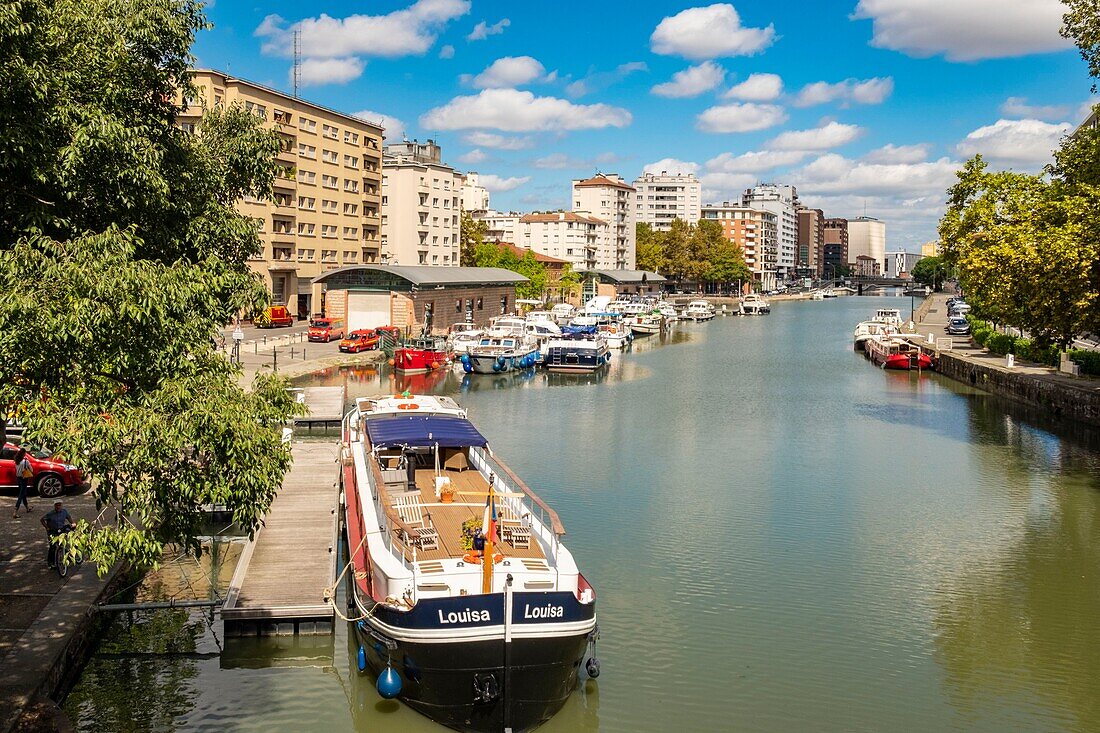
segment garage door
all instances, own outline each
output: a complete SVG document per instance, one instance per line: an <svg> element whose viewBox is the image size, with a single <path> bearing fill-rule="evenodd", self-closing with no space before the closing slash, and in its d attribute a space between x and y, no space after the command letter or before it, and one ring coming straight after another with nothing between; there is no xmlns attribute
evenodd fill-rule
<svg viewBox="0 0 1100 733"><path fill-rule="evenodd" d="M390 296L388 292L355 292L349 291L347 297L347 323L349 331L390 325Z"/></svg>

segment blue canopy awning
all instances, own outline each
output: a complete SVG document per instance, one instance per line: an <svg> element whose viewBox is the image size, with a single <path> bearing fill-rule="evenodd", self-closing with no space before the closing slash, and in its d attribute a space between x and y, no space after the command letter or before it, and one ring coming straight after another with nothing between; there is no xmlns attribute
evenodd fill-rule
<svg viewBox="0 0 1100 733"><path fill-rule="evenodd" d="M487 439L467 420L459 417L444 415L417 415L413 414L370 418L366 420L366 427L371 443L379 447L405 446L410 447L430 447L435 445L448 448L457 448L470 446L487 447Z"/></svg>

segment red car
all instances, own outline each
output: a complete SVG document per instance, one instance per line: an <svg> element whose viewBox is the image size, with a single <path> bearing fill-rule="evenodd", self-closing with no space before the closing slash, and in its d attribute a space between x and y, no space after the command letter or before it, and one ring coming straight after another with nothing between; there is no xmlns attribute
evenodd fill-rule
<svg viewBox="0 0 1100 733"><path fill-rule="evenodd" d="M343 319L324 317L316 317L310 320L308 331L308 340L312 342L316 341L327 342L337 339L343 339L345 335L345 328Z"/></svg>
<svg viewBox="0 0 1100 733"><path fill-rule="evenodd" d="M82 471L46 451L28 450L28 457L34 474L30 481L31 486L39 496L53 498L61 495L66 491L84 491L91 487ZM19 447L11 443L6 443L0 451L0 487L15 489L18 487L14 460Z"/></svg>
<svg viewBox="0 0 1100 733"><path fill-rule="evenodd" d="M362 351L377 349L379 347L380 337L375 329L363 329L350 332L339 344L339 351L347 353L358 353Z"/></svg>

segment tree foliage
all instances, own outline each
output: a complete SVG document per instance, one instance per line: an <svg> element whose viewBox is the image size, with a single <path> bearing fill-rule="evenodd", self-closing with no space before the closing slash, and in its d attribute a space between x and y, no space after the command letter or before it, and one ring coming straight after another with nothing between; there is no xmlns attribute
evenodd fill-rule
<svg viewBox="0 0 1100 733"><path fill-rule="evenodd" d="M548 283L548 275L546 266L537 260L531 250L526 250L522 256L517 255L510 247L494 242L483 242L477 245L473 253L474 267L498 267L516 272L528 278L527 282L516 284L516 297L528 299L543 299Z"/></svg>
<svg viewBox="0 0 1100 733"><path fill-rule="evenodd" d="M460 264L464 267L477 266L475 253L479 245L484 242L487 231L487 224L481 220L476 220L467 212L462 213L460 228Z"/></svg>
<svg viewBox="0 0 1100 733"><path fill-rule="evenodd" d="M1100 4L1095 0L1061 0L1068 10L1063 16L1063 24L1060 30L1061 35L1065 38L1074 40L1088 68L1089 74L1093 79L1100 78ZM1096 92L1095 82L1091 91Z"/></svg>
<svg viewBox="0 0 1100 733"><path fill-rule="evenodd" d="M914 281L930 287L934 290L939 290L946 276L948 269L941 256L922 257L913 267L911 274Z"/></svg>
<svg viewBox="0 0 1100 733"><path fill-rule="evenodd" d="M0 114L15 122L0 127L0 408L24 414L27 441L49 447L91 475L98 498L119 517L117 523L83 523L73 540L102 571L118 560L154 565L165 543L181 544L196 552L203 505L224 504L244 529L254 531L280 484L291 457L280 441L281 427L295 408L279 379L259 378L249 392L238 386L239 372L210 347L211 337L238 312L261 306L266 293L245 262L259 247L255 223L234 211L233 203L246 195L264 197L270 193L279 141L255 118L237 107L205 114L199 136L175 128L177 92L189 90L190 49L196 31L205 26L200 4L189 0L83 0L14 0L0 9Z"/></svg>
<svg viewBox="0 0 1100 733"><path fill-rule="evenodd" d="M657 272L675 281L689 280L698 283L732 283L739 280L747 282L752 280L752 273L746 265L742 248L725 237L721 226L717 221L704 220L693 226L682 220L674 219L668 232L654 231L648 223L636 224L636 262L639 269Z"/></svg>

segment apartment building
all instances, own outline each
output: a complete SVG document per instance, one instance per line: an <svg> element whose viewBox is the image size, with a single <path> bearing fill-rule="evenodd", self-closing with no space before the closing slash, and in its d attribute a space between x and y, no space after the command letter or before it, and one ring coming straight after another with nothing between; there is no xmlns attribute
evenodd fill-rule
<svg viewBox="0 0 1100 733"><path fill-rule="evenodd" d="M550 212L523 215L519 219L516 240L511 240L518 246L545 255L572 263L577 271L616 269L612 266L615 260L614 239L609 223L597 218L571 212Z"/></svg>
<svg viewBox="0 0 1100 733"><path fill-rule="evenodd" d="M843 218L826 218L823 225L824 235L822 261L822 277L835 278L842 267L847 267L849 262L849 245L848 220Z"/></svg>
<svg viewBox="0 0 1100 733"><path fill-rule="evenodd" d="M244 199L238 203L238 211L258 221L261 248L249 261L250 268L262 277L276 304L285 305L301 318L322 310L323 285L312 283L315 277L341 266L379 262L383 127L215 70L202 69L191 72L196 92L176 121L182 129L200 134L202 111L236 104L263 120L267 127L277 132L283 148L276 157L279 168L271 200Z"/></svg>
<svg viewBox="0 0 1100 733"><path fill-rule="evenodd" d="M441 148L431 139L423 143L413 140L385 146L384 153L385 174L382 179L381 259L387 265L460 266L460 224L463 176L442 162Z"/></svg>
<svg viewBox="0 0 1100 733"><path fill-rule="evenodd" d="M868 257L881 267L885 260L886 238L886 226L884 222L873 218L865 217L860 217L848 221L848 263L855 265L860 257Z"/></svg>
<svg viewBox="0 0 1100 733"><path fill-rule="evenodd" d="M663 171L659 174L645 173L634 181L633 186L636 192L635 221L650 224L655 231L669 231L673 220L678 218L690 224L698 222L701 210L701 184L694 174L670 174Z"/></svg>
<svg viewBox="0 0 1100 733"><path fill-rule="evenodd" d="M824 225L825 217L822 210L803 207L797 210L798 222L798 248L796 266L796 275L803 277L820 277L822 273L823 262L822 257L822 250L824 242Z"/></svg>
<svg viewBox="0 0 1100 733"><path fill-rule="evenodd" d="M943 253L940 241L930 241L921 245L921 253L922 257L932 257L939 256Z"/></svg>
<svg viewBox="0 0 1100 733"><path fill-rule="evenodd" d="M488 190L479 183L479 173L471 171L462 176L462 210L469 213L489 211L490 207L490 198Z"/></svg>
<svg viewBox="0 0 1100 733"><path fill-rule="evenodd" d="M517 243L520 236L519 221L523 214L512 212L505 213L488 209L488 210L471 212L473 218L485 224L486 230L484 237L485 241L491 241Z"/></svg>
<svg viewBox="0 0 1100 733"><path fill-rule="evenodd" d="M635 189L617 174L600 174L588 179L577 179L572 181L573 213L607 222L610 228L609 252L597 254L598 261L609 263L599 269L634 269L636 237L635 222Z"/></svg>
<svg viewBox="0 0 1100 733"><path fill-rule="evenodd" d="M916 263L923 259L923 255L921 254L904 251L897 251L893 252L886 252L882 274L888 277L893 277L897 278L908 277Z"/></svg>
<svg viewBox="0 0 1100 733"><path fill-rule="evenodd" d="M747 207L771 212L776 215L778 232L777 276L781 281L793 276L798 248L798 221L797 210L800 206L796 188L789 185L762 184L745 191L742 197L742 204Z"/></svg>
<svg viewBox="0 0 1100 733"><path fill-rule="evenodd" d="M717 221L722 227L725 237L742 248L746 264L753 273L758 288L765 291L776 288L779 230L779 217L771 211L744 206L740 203L724 202L720 204L708 204L701 207L701 219Z"/></svg>

